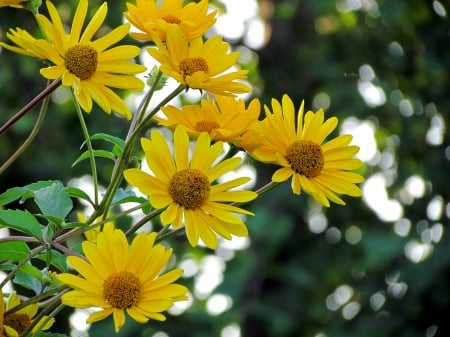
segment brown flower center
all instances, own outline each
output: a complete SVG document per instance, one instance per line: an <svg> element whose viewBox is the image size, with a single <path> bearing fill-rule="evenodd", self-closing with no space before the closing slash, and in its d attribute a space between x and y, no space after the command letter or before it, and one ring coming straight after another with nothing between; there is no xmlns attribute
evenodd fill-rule
<svg viewBox="0 0 450 337"><path fill-rule="evenodd" d="M203 206L209 196L210 186L208 177L200 171L195 169L185 169L174 174L169 184L168 191L175 203L176 203L187 209L197 209Z"/></svg>
<svg viewBox="0 0 450 337"><path fill-rule="evenodd" d="M324 165L324 158L321 147L317 144L311 141L304 140L300 140L291 144L288 148L285 156L291 167L294 171L309 178L319 175Z"/></svg>
<svg viewBox="0 0 450 337"><path fill-rule="evenodd" d="M181 22L181 20L177 17L172 15L168 15L161 18L168 23L173 24L180 24Z"/></svg>
<svg viewBox="0 0 450 337"><path fill-rule="evenodd" d="M111 275L106 279L103 285L103 296L106 302L110 304L113 308L124 309L129 308L135 305L139 302L141 294L141 283L138 277L133 274L132 272L122 271Z"/></svg>
<svg viewBox="0 0 450 337"><path fill-rule="evenodd" d="M10 327L16 331L20 336L22 332L23 332L29 327L31 323L31 319L27 314L19 313L13 313L5 316L3 324Z"/></svg>
<svg viewBox="0 0 450 337"><path fill-rule="evenodd" d="M199 71L204 71L202 72L208 73L209 70L208 65L205 59L201 57L190 57L192 58L188 58L182 59L179 65L179 69L184 79L188 76L190 76L195 73Z"/></svg>
<svg viewBox="0 0 450 337"><path fill-rule="evenodd" d="M204 132L211 133L211 131L212 131L219 128L220 126L218 123L212 120L202 120L198 122L197 122L195 126L194 127L196 131L200 132Z"/></svg>
<svg viewBox="0 0 450 337"><path fill-rule="evenodd" d="M86 80L90 78L95 72L97 68L98 60L98 53L93 47L85 45L75 45L67 50L65 57L65 65L69 72L75 75L82 80Z"/></svg>

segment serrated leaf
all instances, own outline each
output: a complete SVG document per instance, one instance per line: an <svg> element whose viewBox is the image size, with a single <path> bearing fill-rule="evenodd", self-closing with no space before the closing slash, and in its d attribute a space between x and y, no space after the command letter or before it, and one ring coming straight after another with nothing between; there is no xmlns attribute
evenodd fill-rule
<svg viewBox="0 0 450 337"><path fill-rule="evenodd" d="M50 180L48 181L40 181L32 183L22 187L16 187L9 189L0 195L0 205L5 205L17 200L21 198L21 202L29 198L34 197L34 193L35 191L53 184L57 181L53 180Z"/></svg>
<svg viewBox="0 0 450 337"><path fill-rule="evenodd" d="M93 153L95 157L101 157L105 158L110 159L114 162L116 158L114 154L108 151L104 150L93 150ZM87 151L83 153L73 162L72 167L73 167L82 161L87 159L90 158L90 153L91 152Z"/></svg>
<svg viewBox="0 0 450 337"><path fill-rule="evenodd" d="M41 211L43 215L53 216L62 219L64 219L72 209L73 205L72 201L70 197L67 193L65 188L61 182L56 182L50 186L40 189L35 192L35 201Z"/></svg>
<svg viewBox="0 0 450 337"><path fill-rule="evenodd" d="M8 227L23 233L37 238L41 238L42 234L42 226L32 214L27 211L17 210L9 210L0 210L0 225Z"/></svg>
<svg viewBox="0 0 450 337"><path fill-rule="evenodd" d="M0 260L7 260L5 261L11 260L17 262L21 261L29 256L30 251L28 247L24 242L20 241L9 241L0 243Z"/></svg>
<svg viewBox="0 0 450 337"><path fill-rule="evenodd" d="M0 195L0 205L2 205L2 206L10 203L21 198L22 195L24 190L22 187L15 187L10 189L9 189Z"/></svg>

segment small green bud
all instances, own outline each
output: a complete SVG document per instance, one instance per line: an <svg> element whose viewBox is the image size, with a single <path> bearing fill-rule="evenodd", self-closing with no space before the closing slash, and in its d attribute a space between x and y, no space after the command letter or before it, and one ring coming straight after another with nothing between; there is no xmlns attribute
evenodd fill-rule
<svg viewBox="0 0 450 337"><path fill-rule="evenodd" d="M147 83L150 87L154 87L154 91L159 90L163 88L167 82L168 76L159 71L159 67L155 66L154 66L148 76Z"/></svg>

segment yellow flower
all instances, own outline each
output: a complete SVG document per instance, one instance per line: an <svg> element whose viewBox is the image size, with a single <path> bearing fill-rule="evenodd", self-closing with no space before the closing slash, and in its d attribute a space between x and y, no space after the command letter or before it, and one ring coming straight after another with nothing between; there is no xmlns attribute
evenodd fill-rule
<svg viewBox="0 0 450 337"><path fill-rule="evenodd" d="M41 75L48 79L62 79L62 85L73 88L76 98L83 110L89 113L92 109L92 99L107 113L114 111L130 119L132 114L124 101L113 91L109 87L124 89L144 89L144 83L132 75L143 72L146 68L128 60L138 55L140 51L138 47L129 45L118 46L107 49L125 37L129 30L129 24L121 25L96 40L92 40L94 35L102 25L107 13L107 2L102 4L82 33L83 26L88 8L88 0L80 0L75 13L70 33L67 33L55 6L50 1L46 2L51 21L42 14L37 14L36 18L47 39L35 39L25 32L18 29L17 31L11 30L9 36L18 47L11 46L1 43L0 45L12 51L50 61L54 65L41 69Z"/></svg>
<svg viewBox="0 0 450 337"><path fill-rule="evenodd" d="M226 96L216 96L214 99L208 96L207 99L201 100L201 106L197 105L185 105L180 109L174 106L166 106L161 109L167 118L167 119L156 117L160 125L173 129L180 124L186 127L188 133L196 138L203 132L207 132L210 136L211 140L232 142L239 147L241 137L248 129L251 124L258 119L260 112L260 103L258 99L253 99L246 110L244 100Z"/></svg>
<svg viewBox="0 0 450 337"><path fill-rule="evenodd" d="M106 228L111 225L113 229L115 225L111 222L104 223L106 224L96 226L92 229L88 230L84 233L84 235L88 241L95 243L97 240L98 235L101 231L102 227ZM87 220L84 214L78 211L77 215L78 221L83 223ZM101 220L101 216L95 220L93 224L94 224Z"/></svg>
<svg viewBox="0 0 450 337"><path fill-rule="evenodd" d="M25 0L0 0L0 7L10 6L11 7L21 8L23 7L22 2L27 1Z"/></svg>
<svg viewBox="0 0 450 337"><path fill-rule="evenodd" d="M197 3L193 2L188 2L184 7L181 0L166 0L161 2L159 8L156 0L137 0L135 5L127 3L128 12L123 13L130 23L141 31L129 33L134 39L148 41L153 39L153 34L156 33L163 42L166 38L167 26L171 24L178 24L187 40L191 40L202 36L215 22L216 11L207 14L208 8L208 0L203 0Z"/></svg>
<svg viewBox="0 0 450 337"><path fill-rule="evenodd" d="M295 194L300 194L302 188L324 206L330 207L329 200L341 205L345 205L344 201L336 194L344 194L356 197L361 196L361 190L354 184L363 182L363 177L356 173L347 171L359 168L362 164L360 160L352 157L359 151L359 147L349 145L352 139L352 135L342 135L323 144L324 140L336 127L339 121L335 116L324 121L324 112L322 108L316 112L309 111L303 116L303 102L299 110L296 125L294 105L288 95L284 95L281 103L272 98L272 111L265 105L266 118L260 123L257 130L264 139L265 145L252 153L255 158L263 162L274 163L283 166L272 175L272 182L283 182L292 176L292 189Z"/></svg>
<svg viewBox="0 0 450 337"><path fill-rule="evenodd" d="M204 90L219 95L230 95L249 92L251 88L234 80L246 78L247 70L240 70L224 73L234 66L240 54L239 52L228 53L229 48L229 44L223 41L221 36L214 36L204 42L202 38L198 38L188 41L178 25L169 25L167 28L167 36L165 44L155 33L153 37L156 47L151 47L147 49L151 56L155 58L161 65L160 70L167 75L172 77L180 83L185 85L189 88Z"/></svg>
<svg viewBox="0 0 450 337"><path fill-rule="evenodd" d="M11 293L5 304L1 290L0 293L1 299L0 312L0 328L4 327L4 332L0 330L0 336L4 336L3 333L9 337L17 337L21 334L32 324L34 324L33 318L38 311L38 304L31 304L21 309L5 315L6 312L18 306L21 302L15 291ZM51 318L47 321L48 316L43 316L34 326L31 332L35 333L40 330L47 330L52 326L56 319Z"/></svg>
<svg viewBox="0 0 450 337"><path fill-rule="evenodd" d="M248 182L250 178L245 177L235 178L229 181L213 184L218 178L239 166L241 159L236 157L228 159L216 164L216 160L222 154L223 143L217 142L212 146L208 133L202 133L198 138L194 146L191 159L188 158L189 148L189 140L187 132L184 127L180 125L174 131L174 152L173 157L163 135L156 131L152 131L151 139L141 138L141 144L145 153L147 163L154 175L149 174L134 168L125 170L124 175L129 184L138 188L143 193L149 196L151 204L158 209L166 208L161 214L161 222L166 225L172 224L174 228L179 228L184 221L188 240L192 246L196 246L200 238L209 247L214 249L219 245L216 233L227 239L232 239L231 235L242 236L248 236L247 228L241 219L233 213L254 215L248 211L223 202L247 202L254 199L257 195L253 191L237 190L228 191Z"/></svg>
<svg viewBox="0 0 450 337"><path fill-rule="evenodd" d="M97 307L102 309L88 316L87 323L93 323L106 318L112 314L116 333L126 323L125 309L130 317L140 323L145 323L150 319L162 321L166 319L162 312L172 307L173 302L187 300L187 289L179 284L173 284L184 272L180 269L174 269L161 275L160 274L165 267L173 251L159 244L155 245L156 233L139 233L129 246L126 236L121 230L108 226L98 235L96 244L89 241L83 241L82 248L87 260L74 256L68 256L67 261L81 276L77 276L67 273L59 274L59 280L74 289L62 295L62 302L66 305L78 308L84 308Z"/></svg>

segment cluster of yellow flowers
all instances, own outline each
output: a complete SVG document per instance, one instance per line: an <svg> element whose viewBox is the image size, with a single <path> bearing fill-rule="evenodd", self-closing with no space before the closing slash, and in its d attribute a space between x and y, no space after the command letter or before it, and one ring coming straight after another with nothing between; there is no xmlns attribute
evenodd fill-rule
<svg viewBox="0 0 450 337"><path fill-rule="evenodd" d="M106 2L101 5L84 28L89 6L88 0L79 0L71 25L63 23L57 7L50 1L45 2L48 16L36 13L35 17L44 37L37 39L21 28L10 29L6 35L10 43L0 42L0 46L8 50L44 61L40 74L45 78L72 89L75 105L86 112L92 112L94 102L106 113L114 112L132 121L124 147L116 163L110 185L101 202L94 201L95 211L84 223L82 230L97 228L94 235L82 243L82 254L67 256L67 262L78 274L65 272L57 275L57 280L71 290L60 291L62 304L78 308L101 308L86 319L89 324L113 315L116 333L125 323L125 310L136 322L145 323L150 319L165 320L163 313L176 302L187 300L187 288L176 282L184 272L180 268L164 271L173 250L159 243L162 237L158 232L136 234L137 225L126 233L106 222L111 199L124 177L127 182L148 197L150 205L157 211L145 219L158 215L165 230L171 229L177 233L185 230L188 242L194 247L200 242L214 250L219 246L218 236L230 240L234 236L248 236L248 230L241 215L254 215L240 206L253 200L270 188L291 178L293 193L299 195L303 189L320 204L329 208L331 202L344 205L341 195L362 196L358 185L364 177L352 171L361 167L361 161L354 157L359 148L350 144L352 137L344 134L326 142L339 123L336 117L325 119L323 110L304 112L304 104L297 110L287 94L279 100L273 99L270 106L264 106L264 117L259 100L255 98L248 104L237 95L251 92L251 87L244 82L248 72L238 67L239 52L230 52L231 46L220 36L204 37L216 20L217 11L210 11L208 0L183 5L181 0L136 0L135 4L128 3L124 18L128 21L102 36L96 35L103 24L108 11ZM168 98L149 112L146 108L155 88L151 86L141 110L132 113L125 101L112 89L144 90L146 84L135 75L148 71L145 66L133 61L141 52L146 52L159 63L158 78L165 76L175 79L180 85ZM17 336L31 327L42 330L51 327L54 318L42 316L39 322L32 320L38 309L34 304L17 311L13 310L20 302L13 292L6 304L0 305L0 335ZM223 176L239 167L243 158L236 156L223 157L225 143L237 151L243 151L254 160L279 166L268 185L256 191L241 189L251 178L243 176L224 181ZM134 142L142 131L148 129L150 121L156 121L160 127L173 130L173 140L167 140L158 128L151 129L150 138L141 138L141 144L149 170L127 167ZM200 103L180 107L166 104L171 98L188 89L199 89L205 94ZM134 45L116 45L128 35L146 45L144 49ZM27 0L0 0L0 6L22 7ZM64 234L64 238L81 233L76 229ZM99 216L105 221L96 222Z"/></svg>

